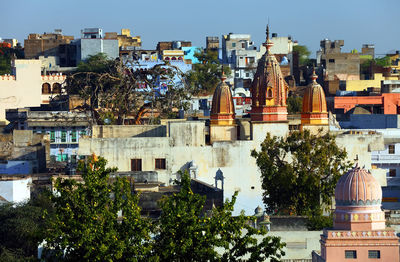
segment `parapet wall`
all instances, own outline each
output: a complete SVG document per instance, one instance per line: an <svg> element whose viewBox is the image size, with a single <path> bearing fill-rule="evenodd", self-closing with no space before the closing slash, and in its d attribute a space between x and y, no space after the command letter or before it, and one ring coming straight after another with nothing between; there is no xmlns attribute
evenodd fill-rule
<svg viewBox="0 0 400 262"><path fill-rule="evenodd" d="M92 127L92 138L118 138L141 137L166 137L166 126L162 125L136 125L130 126L108 125L98 125Z"/></svg>

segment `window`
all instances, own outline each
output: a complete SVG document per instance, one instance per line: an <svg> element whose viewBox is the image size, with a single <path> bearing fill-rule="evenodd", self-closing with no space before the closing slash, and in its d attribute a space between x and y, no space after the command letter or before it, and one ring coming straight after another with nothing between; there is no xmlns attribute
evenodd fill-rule
<svg viewBox="0 0 400 262"><path fill-rule="evenodd" d="M357 257L357 252L354 250L345 250L345 258L348 259L356 259Z"/></svg>
<svg viewBox="0 0 400 262"><path fill-rule="evenodd" d="M245 48L246 47L246 43L242 43L242 48Z"/></svg>
<svg viewBox="0 0 400 262"><path fill-rule="evenodd" d="M232 47L236 47L236 43L232 43Z"/></svg>
<svg viewBox="0 0 400 262"><path fill-rule="evenodd" d="M273 98L273 95L272 88L268 88L267 91L267 98Z"/></svg>
<svg viewBox="0 0 400 262"><path fill-rule="evenodd" d="M249 77L249 73L246 73L246 77Z"/></svg>
<svg viewBox="0 0 400 262"><path fill-rule="evenodd" d="M66 142L66 131L62 131L61 134L61 142Z"/></svg>
<svg viewBox="0 0 400 262"><path fill-rule="evenodd" d="M368 258L371 258L380 259L380 250L369 250L368 253Z"/></svg>
<svg viewBox="0 0 400 262"><path fill-rule="evenodd" d="M395 154L395 145L389 145L388 148L389 154Z"/></svg>
<svg viewBox="0 0 400 262"><path fill-rule="evenodd" d="M142 171L142 159L131 159L131 171Z"/></svg>
<svg viewBox="0 0 400 262"><path fill-rule="evenodd" d="M165 158L161 159L155 159L155 169L166 169L166 162Z"/></svg>
<svg viewBox="0 0 400 262"><path fill-rule="evenodd" d="M390 169L389 172L389 176L392 177L396 177L396 169Z"/></svg>
<svg viewBox="0 0 400 262"><path fill-rule="evenodd" d="M53 94L61 94L61 84L57 83L54 83L53 86Z"/></svg>
<svg viewBox="0 0 400 262"><path fill-rule="evenodd" d="M77 132L76 131L72 131L71 134L71 142L77 142Z"/></svg>
<svg viewBox="0 0 400 262"><path fill-rule="evenodd" d="M80 137L85 136L86 135L86 131L85 130L81 130L80 133Z"/></svg>
<svg viewBox="0 0 400 262"><path fill-rule="evenodd" d="M55 131L51 131L50 134L50 142L55 142Z"/></svg>
<svg viewBox="0 0 400 262"><path fill-rule="evenodd" d="M51 92L51 87L49 83L45 83L43 84L42 85L42 94L50 94Z"/></svg>
<svg viewBox="0 0 400 262"><path fill-rule="evenodd" d="M335 63L335 59L329 59L329 63Z"/></svg>

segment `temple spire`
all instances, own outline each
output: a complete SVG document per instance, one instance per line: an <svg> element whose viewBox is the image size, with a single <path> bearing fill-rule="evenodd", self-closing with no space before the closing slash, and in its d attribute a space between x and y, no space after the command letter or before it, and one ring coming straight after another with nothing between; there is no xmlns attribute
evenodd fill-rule
<svg viewBox="0 0 400 262"><path fill-rule="evenodd" d="M266 40L263 44L264 47L265 45L267 53L269 53L270 49L273 45L273 42L270 40L269 35L269 24L267 24L266 31Z"/></svg>
<svg viewBox="0 0 400 262"><path fill-rule="evenodd" d="M316 83L316 81L318 77L318 76L315 71L315 68L313 68L313 72L311 76L311 78L314 83Z"/></svg>

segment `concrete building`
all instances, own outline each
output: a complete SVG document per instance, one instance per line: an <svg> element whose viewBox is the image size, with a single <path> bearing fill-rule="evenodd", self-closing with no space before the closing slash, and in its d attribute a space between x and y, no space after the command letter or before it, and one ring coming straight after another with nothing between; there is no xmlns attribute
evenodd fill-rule
<svg viewBox="0 0 400 262"><path fill-rule="evenodd" d="M215 36L207 36L206 39L206 50L209 50L218 52L219 48L220 48L219 41L219 37Z"/></svg>
<svg viewBox="0 0 400 262"><path fill-rule="evenodd" d="M162 41L157 43L157 45L156 49L160 55L161 54L162 54L164 50L181 50L182 47L191 47L192 45L191 41L184 41L176 40L174 41Z"/></svg>
<svg viewBox="0 0 400 262"><path fill-rule="evenodd" d="M389 115L395 115L400 113L400 93L384 93L378 96L336 96L334 99L334 106L335 110L345 113L357 106L364 106L369 109L370 114L375 113Z"/></svg>
<svg viewBox="0 0 400 262"><path fill-rule="evenodd" d="M131 36L131 32L130 29L121 29L121 34L117 35L118 43L120 49L128 49L134 47L141 47L141 37L139 36Z"/></svg>
<svg viewBox="0 0 400 262"><path fill-rule="evenodd" d="M248 34L236 34L230 33L227 35L222 35L222 64L228 64L232 70L233 76L234 85L235 89L240 88L249 89L256 70L257 62L259 55L257 48L251 40L251 36Z"/></svg>
<svg viewBox="0 0 400 262"><path fill-rule="evenodd" d="M39 106L42 104L48 104L51 99L56 96L62 94L62 85L67 77L59 73L52 75L42 75L41 73L42 61L38 60L17 60L12 61L12 68L13 74L0 76L0 121L5 121L6 119L5 115L6 109L10 109Z"/></svg>
<svg viewBox="0 0 400 262"><path fill-rule="evenodd" d="M321 237L321 256L313 252L313 261L318 262L336 262L352 260L353 261L375 261L378 259L384 261L399 261L399 239L393 229L385 227L385 215L381 208L382 192L380 183L366 170L356 167L340 178L336 186L335 193L336 210L333 216L334 224L333 228L325 228Z"/></svg>
<svg viewBox="0 0 400 262"><path fill-rule="evenodd" d="M24 40L24 46L25 58L28 59L36 58L42 55L58 55L59 50L57 49L61 45L70 44L74 40L74 36L64 36L61 29L56 29L54 33L34 34L29 34L28 38Z"/></svg>
<svg viewBox="0 0 400 262"><path fill-rule="evenodd" d="M119 45L117 37L113 38L103 38L102 28L86 28L81 31L82 37L72 43L76 46L77 54L77 63L85 60L91 55L95 55L99 53L105 53L109 59L114 59L119 57Z"/></svg>
<svg viewBox="0 0 400 262"><path fill-rule="evenodd" d="M359 53L342 53L341 48L344 44L344 40L339 40L331 41L326 39L322 40L320 44L321 50L317 52L317 61L318 65L322 67L324 71L324 81L341 80L360 80L360 57Z"/></svg>
<svg viewBox="0 0 400 262"><path fill-rule="evenodd" d="M270 40L273 44L273 45L270 50L271 54L280 55L284 54L287 55L293 52L293 47L295 44L293 41L291 36L284 37L280 36L279 37L277 33L272 33ZM262 44L260 47L260 54L264 53L265 52L265 48Z"/></svg>
<svg viewBox="0 0 400 262"><path fill-rule="evenodd" d="M37 60L14 60L12 63L13 71L13 75L0 76L0 121L6 121L5 114L6 109L33 106L39 106L42 102L42 89L41 66L41 61Z"/></svg>
<svg viewBox="0 0 400 262"><path fill-rule="evenodd" d="M49 148L47 137L43 135L35 134L31 131L27 130L14 130L12 134L2 134L0 144L0 174L14 175L17 174L27 175L46 171L47 155Z"/></svg>
<svg viewBox="0 0 400 262"><path fill-rule="evenodd" d="M48 135L50 144L49 157L51 162L71 162L76 163L78 156L78 151L79 139L84 136L90 135L89 123L90 119L90 113L85 112L57 111L50 107L48 108L21 108L7 111L7 120L14 124L16 130L32 130L32 133Z"/></svg>

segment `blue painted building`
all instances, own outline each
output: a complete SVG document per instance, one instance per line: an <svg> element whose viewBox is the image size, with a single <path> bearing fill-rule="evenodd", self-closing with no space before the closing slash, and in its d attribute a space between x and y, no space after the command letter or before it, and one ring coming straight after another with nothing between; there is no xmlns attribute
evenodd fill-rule
<svg viewBox="0 0 400 262"><path fill-rule="evenodd" d="M194 55L197 51L201 51L201 49L197 47L191 46L193 47L184 47L180 48L184 51L184 59L187 60L191 60L192 65L193 64L195 64L199 63L199 61Z"/></svg>

